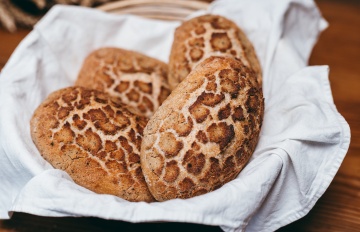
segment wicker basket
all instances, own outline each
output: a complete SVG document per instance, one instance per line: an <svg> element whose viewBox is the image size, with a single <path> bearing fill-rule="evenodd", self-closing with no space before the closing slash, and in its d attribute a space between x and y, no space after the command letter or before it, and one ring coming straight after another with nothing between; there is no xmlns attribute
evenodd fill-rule
<svg viewBox="0 0 360 232"><path fill-rule="evenodd" d="M119 14L132 14L140 16L154 19L169 20L178 20L182 21L190 14L196 11L201 10L205 10L209 6L208 2L201 1L185 0L122 0L124 1L119 1L107 3L97 7L100 10L112 13Z"/></svg>

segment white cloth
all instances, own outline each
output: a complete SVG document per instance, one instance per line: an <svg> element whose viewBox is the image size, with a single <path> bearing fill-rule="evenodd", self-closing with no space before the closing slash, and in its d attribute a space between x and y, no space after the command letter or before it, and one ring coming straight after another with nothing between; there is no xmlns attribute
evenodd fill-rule
<svg viewBox="0 0 360 232"><path fill-rule="evenodd" d="M89 216L133 222L162 221L187 222L221 226L225 231L272 231L304 216L324 192L335 175L347 151L350 141L350 129L343 117L338 113L333 102L328 77L328 66L307 67L308 58L319 34L327 25L313 2L309 0L225 0L213 2L207 12L224 15L237 23L253 43L263 68L263 86L265 101L265 115L259 143L251 160L237 178L216 191L186 200L177 199L159 203L132 203L113 196L96 194L75 184L65 172L54 169L42 158L31 139L29 129L29 121L35 109L50 92L73 84L84 59L90 51L103 46L114 46L135 50L164 61L168 60L174 30L180 23L150 20L128 15L118 16L80 7L56 6L38 23L34 29L20 44L1 73L0 82L0 218L8 218L13 211L25 212L45 216Z"/></svg>

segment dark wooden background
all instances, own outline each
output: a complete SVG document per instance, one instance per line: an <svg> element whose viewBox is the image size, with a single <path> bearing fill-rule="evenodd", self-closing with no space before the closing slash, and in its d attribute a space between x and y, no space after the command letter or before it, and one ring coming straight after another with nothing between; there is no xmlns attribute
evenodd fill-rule
<svg viewBox="0 0 360 232"><path fill-rule="evenodd" d="M309 231L314 232L327 231L331 232L340 231L352 232L360 231L360 1L352 0L318 0L317 3L323 15L330 24L329 28L322 34L311 56L310 65L321 65L326 64L330 66L330 79L334 100L339 112L343 115L350 125L352 138L349 150L339 170L329 188L316 204L309 214L303 218L279 230L283 232L288 231ZM134 224L123 222L106 220L95 218L58 218L42 217L21 213L15 213L11 220L0 220L0 231L116 231L192 231L222 231L217 227L180 223L154 223ZM6 32L0 28L0 70L4 66L13 51L20 41L28 34L29 30L22 29L13 34Z"/></svg>

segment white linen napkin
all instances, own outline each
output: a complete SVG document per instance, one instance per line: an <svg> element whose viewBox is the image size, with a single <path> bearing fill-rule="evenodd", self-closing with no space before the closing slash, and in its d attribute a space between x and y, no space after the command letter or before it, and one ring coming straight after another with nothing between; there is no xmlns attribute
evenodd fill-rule
<svg viewBox="0 0 360 232"><path fill-rule="evenodd" d="M185 200L177 199L159 203L132 203L111 195L96 194L74 183L66 173L55 169L42 158L31 139L29 121L36 107L53 91L73 84L84 59L92 50L105 46L114 46L138 51L166 62L169 56L174 30L181 23L152 20L128 15L113 15L86 8L66 6L55 6L35 27L16 49L0 76L0 218L9 218L14 211L46 216L89 216L133 222L164 221L197 223L220 226L224 231L273 231L302 217L310 210L329 185L337 171L348 149L350 141L350 129L345 120L337 111L332 98L328 77L328 66L307 67L308 59L319 34L327 25L312 0L223 0L212 3L209 9L195 14L211 13L223 15L237 23L253 43L263 69L263 86L265 101L264 121L258 145L250 161L237 178L211 193Z"/></svg>

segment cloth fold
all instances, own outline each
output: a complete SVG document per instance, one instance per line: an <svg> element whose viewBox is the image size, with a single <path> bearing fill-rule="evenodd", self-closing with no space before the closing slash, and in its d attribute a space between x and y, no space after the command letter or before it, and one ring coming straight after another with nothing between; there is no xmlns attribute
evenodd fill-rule
<svg viewBox="0 0 360 232"><path fill-rule="evenodd" d="M273 231L304 216L313 206L329 185L344 158L350 143L350 128L333 103L328 77L329 68L325 66L308 67L307 63L312 49L320 33L328 25L312 0L257 0L223 0L213 2L207 11L197 12L193 15L208 13L219 14L232 20L241 27L253 43L263 69L263 88L265 100L265 114L259 142L251 159L239 176L216 191L186 200L176 199L164 202L146 203L132 203L110 195L96 194L74 183L66 173L55 169L42 158L31 139L29 121L36 107L53 91L73 84L84 59L91 51L103 46L113 46L137 51L167 62L172 44L174 30L181 23L146 19L129 15L113 15L87 8L66 6L56 6L36 25L34 30L23 40L13 54L0 75L0 171L0 218L9 218L12 212L24 212L45 216L89 216L134 222L165 221L198 223L219 226L226 231Z"/></svg>

